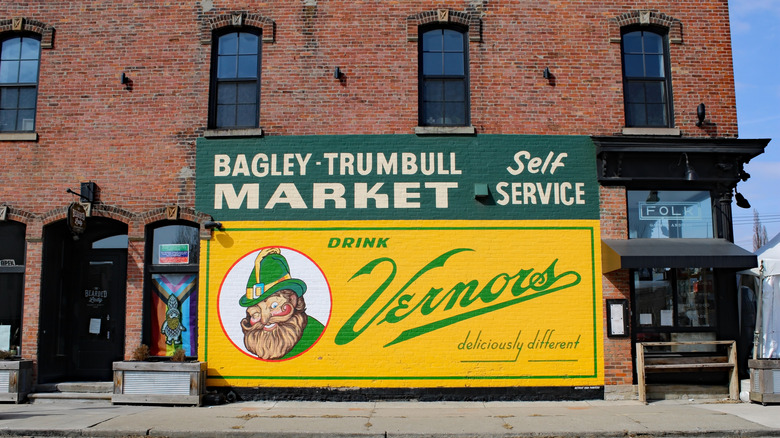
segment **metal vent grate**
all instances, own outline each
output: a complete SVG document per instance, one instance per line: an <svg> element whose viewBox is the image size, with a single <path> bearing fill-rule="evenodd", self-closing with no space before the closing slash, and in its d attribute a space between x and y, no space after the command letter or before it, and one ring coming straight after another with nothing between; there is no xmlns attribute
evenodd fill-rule
<svg viewBox="0 0 780 438"><path fill-rule="evenodd" d="M776 370L772 370L772 383L773 381L772 388L772 393L776 394L780 394L780 370L774 369Z"/></svg>
<svg viewBox="0 0 780 438"><path fill-rule="evenodd" d="M10 370L0 370L0 393L6 393L10 392L9 386L10 380Z"/></svg>
<svg viewBox="0 0 780 438"><path fill-rule="evenodd" d="M146 371L142 372L130 371L124 371L124 394L148 394L171 395L190 395L190 372L154 372Z"/></svg>

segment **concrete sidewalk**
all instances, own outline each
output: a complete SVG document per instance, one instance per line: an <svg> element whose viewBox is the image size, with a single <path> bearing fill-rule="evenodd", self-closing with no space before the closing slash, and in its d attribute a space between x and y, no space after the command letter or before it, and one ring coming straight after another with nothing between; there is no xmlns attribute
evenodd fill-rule
<svg viewBox="0 0 780 438"><path fill-rule="evenodd" d="M291 401L243 402L211 407L173 407L113 405L103 402L56 402L0 406L0 436L101 437L238 437L257 436L279 438L316 436L327 437L504 437L646 436L725 436L780 437L780 407L731 402L709 403L666 401L645 404L635 401L525 402L303 402Z"/></svg>

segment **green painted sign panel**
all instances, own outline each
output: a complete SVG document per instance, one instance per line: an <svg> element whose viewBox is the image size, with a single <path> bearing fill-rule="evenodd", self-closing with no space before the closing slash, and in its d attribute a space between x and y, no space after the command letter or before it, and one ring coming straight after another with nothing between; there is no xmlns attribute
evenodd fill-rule
<svg viewBox="0 0 780 438"><path fill-rule="evenodd" d="M595 147L588 136L535 136L513 135L443 136L433 137L409 135L351 135L347 136L294 136L241 139L197 139L196 208L221 221L244 220L276 220L497 219L538 220L559 219L599 219Z"/></svg>

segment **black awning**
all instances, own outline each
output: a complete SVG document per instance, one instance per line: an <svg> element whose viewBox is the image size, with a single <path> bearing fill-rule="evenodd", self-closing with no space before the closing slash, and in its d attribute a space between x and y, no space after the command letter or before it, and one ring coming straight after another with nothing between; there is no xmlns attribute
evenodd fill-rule
<svg viewBox="0 0 780 438"><path fill-rule="evenodd" d="M636 268L670 268L701 267L743 269L757 267L757 257L752 253L724 239L694 239L660 238L654 239L602 240L602 272L609 272L617 269Z"/></svg>

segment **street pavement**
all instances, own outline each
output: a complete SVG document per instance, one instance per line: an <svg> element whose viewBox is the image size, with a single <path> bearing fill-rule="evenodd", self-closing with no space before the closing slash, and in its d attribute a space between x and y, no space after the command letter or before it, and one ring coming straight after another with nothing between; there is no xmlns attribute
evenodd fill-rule
<svg viewBox="0 0 780 438"><path fill-rule="evenodd" d="M0 404L0 436L59 437L218 437L223 438L257 436L267 438L326 437L360 438L365 437L470 437L485 438L502 437L676 437L707 436L780 437L780 406L723 401L666 400L646 404L636 401L510 402L419 402L415 401L359 402L258 401L204 407L186 407L126 405L112 405L108 402L64 401L27 404Z"/></svg>

